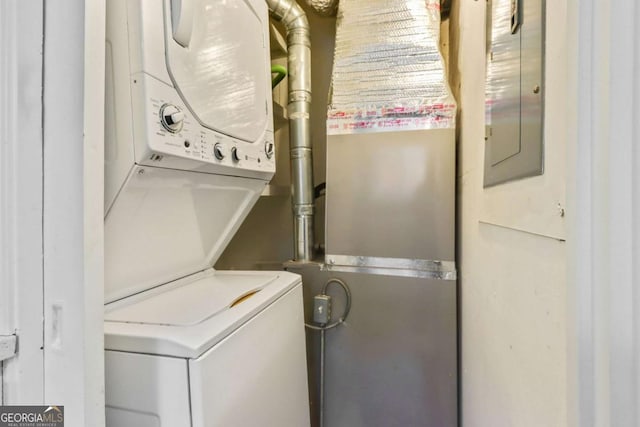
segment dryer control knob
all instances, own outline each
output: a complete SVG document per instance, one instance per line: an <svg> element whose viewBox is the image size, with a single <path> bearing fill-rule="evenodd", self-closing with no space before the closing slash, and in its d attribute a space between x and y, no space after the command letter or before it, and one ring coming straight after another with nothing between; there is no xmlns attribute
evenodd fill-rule
<svg viewBox="0 0 640 427"><path fill-rule="evenodd" d="M271 159L274 154L275 148L274 143L270 141L267 141L265 145L265 153L268 159Z"/></svg>
<svg viewBox="0 0 640 427"><path fill-rule="evenodd" d="M172 133L176 133L182 130L184 118L184 114L179 108L174 105L170 104L164 104L160 109L159 113L162 126L168 131Z"/></svg>
<svg viewBox="0 0 640 427"><path fill-rule="evenodd" d="M220 143L216 143L213 150L214 152L215 157L219 160L223 160L225 157L224 148Z"/></svg>
<svg viewBox="0 0 640 427"><path fill-rule="evenodd" d="M231 155L234 162L239 162L241 158L241 154L239 149L237 147L233 147L231 150Z"/></svg>

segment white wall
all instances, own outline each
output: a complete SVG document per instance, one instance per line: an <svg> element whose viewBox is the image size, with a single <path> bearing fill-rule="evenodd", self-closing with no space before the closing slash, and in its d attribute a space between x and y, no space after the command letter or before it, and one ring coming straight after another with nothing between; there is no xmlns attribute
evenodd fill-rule
<svg viewBox="0 0 640 427"><path fill-rule="evenodd" d="M451 78L460 108L458 127L458 251L460 298L461 358L461 417L464 426L564 426L567 421L567 313L565 221L558 206L565 209L566 151L566 1L549 3L546 26L545 133L545 172L543 176L526 179L483 190L484 139L485 20L486 1L462 0L454 3L451 25Z"/></svg>
<svg viewBox="0 0 640 427"><path fill-rule="evenodd" d="M568 33L572 35L569 47L570 102L578 106L567 125L570 132L569 201L572 214L569 232L569 299L571 316L569 350L569 359L575 362L570 366L570 418L572 425L587 426L640 426L640 285L640 159L640 31L637 25L640 9L637 0L614 0L607 2L595 0L569 0L569 20Z"/></svg>

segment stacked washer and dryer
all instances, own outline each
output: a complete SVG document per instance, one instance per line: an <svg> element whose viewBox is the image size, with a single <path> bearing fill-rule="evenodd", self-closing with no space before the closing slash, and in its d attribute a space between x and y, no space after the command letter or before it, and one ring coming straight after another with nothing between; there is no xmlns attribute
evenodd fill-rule
<svg viewBox="0 0 640 427"><path fill-rule="evenodd" d="M160 1L108 0L107 5L106 131L105 144L105 346L107 427L303 426L309 424L309 414L301 281L298 275L285 272L222 272L211 269L275 172L267 5L263 0L164 0Z"/></svg>

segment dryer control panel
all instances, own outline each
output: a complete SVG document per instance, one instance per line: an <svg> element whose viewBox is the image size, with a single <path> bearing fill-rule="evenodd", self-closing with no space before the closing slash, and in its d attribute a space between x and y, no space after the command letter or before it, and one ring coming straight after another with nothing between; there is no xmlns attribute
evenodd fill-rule
<svg viewBox="0 0 640 427"><path fill-rule="evenodd" d="M257 178L270 178L275 171L274 144L273 132L268 127L256 142L247 142L204 127L193 116L172 87L141 72L132 78L132 93L134 100L143 104L143 108L134 108L134 114L145 115L134 119L134 130L136 146L136 163L149 166L157 166L227 174L238 174L238 169L244 170L242 175L252 175ZM268 113L271 106L265 105ZM189 160L198 160L198 162L189 162Z"/></svg>

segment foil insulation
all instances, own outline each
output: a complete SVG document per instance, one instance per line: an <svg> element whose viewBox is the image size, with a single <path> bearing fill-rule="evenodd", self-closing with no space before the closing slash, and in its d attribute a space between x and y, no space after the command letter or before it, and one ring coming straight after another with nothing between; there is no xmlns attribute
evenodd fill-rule
<svg viewBox="0 0 640 427"><path fill-rule="evenodd" d="M335 16L337 10L338 4L338 0L305 0L306 4L309 6L317 13L324 16Z"/></svg>
<svg viewBox="0 0 640 427"><path fill-rule="evenodd" d="M341 134L406 130L455 128L456 104L447 82L444 61L439 49L440 29L440 0L343 0L339 2L331 91L327 121L327 134Z"/></svg>

